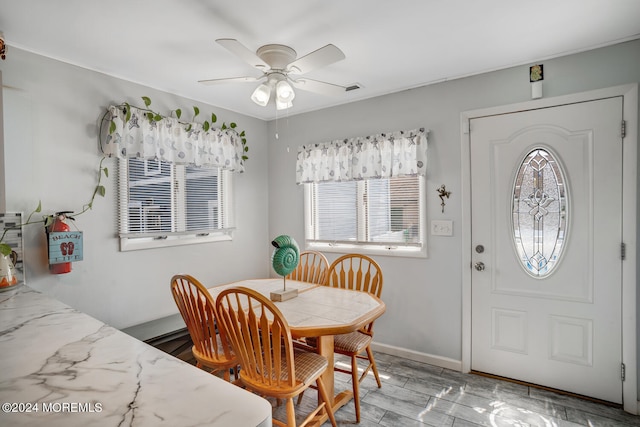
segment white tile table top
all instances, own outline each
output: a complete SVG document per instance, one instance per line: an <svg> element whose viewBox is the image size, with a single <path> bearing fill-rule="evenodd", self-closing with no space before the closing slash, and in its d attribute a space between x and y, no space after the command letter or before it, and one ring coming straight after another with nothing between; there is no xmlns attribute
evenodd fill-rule
<svg viewBox="0 0 640 427"><path fill-rule="evenodd" d="M364 292L352 291L290 280L286 280L287 289L295 288L299 290L298 296L289 300L275 303L285 317L294 335L309 336L344 333L353 331L380 316L385 311L385 306L382 301ZM268 297L272 291L284 289L282 278L262 279L245 280L225 285L208 288L214 299L224 289L236 286L244 286L255 290Z"/></svg>
<svg viewBox="0 0 640 427"><path fill-rule="evenodd" d="M0 425L5 426L172 426L271 426L271 405L265 400L208 373L162 352L95 319L25 286L0 293L0 405ZM16 404L6 412L8 402Z"/></svg>

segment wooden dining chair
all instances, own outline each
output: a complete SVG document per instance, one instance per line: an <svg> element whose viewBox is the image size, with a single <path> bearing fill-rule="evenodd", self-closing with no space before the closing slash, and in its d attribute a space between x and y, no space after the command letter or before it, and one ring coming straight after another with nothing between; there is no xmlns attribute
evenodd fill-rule
<svg viewBox="0 0 640 427"><path fill-rule="evenodd" d="M316 353L294 349L290 328L286 320L274 303L254 290L242 287L235 287L221 291L216 300L216 310L220 324L226 332L232 347L240 362L239 384L260 395L286 400L287 424L273 418L273 423L280 426L296 427L296 420L293 399L315 382L322 403L304 419L301 427L320 416L320 412L324 410L334 427L336 424L331 404L333 396L328 396L321 377L328 365L326 358Z"/></svg>
<svg viewBox="0 0 640 427"><path fill-rule="evenodd" d="M360 411L359 388L360 384L371 370L375 377L378 387L382 386L371 347L374 322L371 322L359 330L346 334L334 336L334 352L351 357L351 370L335 367L335 371L351 374L352 378L354 399L356 418L356 422L360 422ZM326 285L333 287L365 292L380 298L383 284L383 276L381 268L376 261L366 255L356 254L347 254L336 259L329 267ZM361 375L358 374L358 359L368 360L368 365ZM361 354L366 351L366 355Z"/></svg>
<svg viewBox="0 0 640 427"><path fill-rule="evenodd" d="M318 284L324 284L326 280L326 275L329 265L327 258L321 252L309 250L300 253L300 259L298 265L294 271L287 276L287 279L295 280Z"/></svg>
<svg viewBox="0 0 640 427"><path fill-rule="evenodd" d="M223 332L217 333L215 310L215 301L206 288L196 279L188 275L174 275L171 280L171 288L174 299L191 337L193 343L192 350L193 355L197 362L196 366L215 374L222 372L225 380L230 381L230 370L235 369L237 374L238 361L229 344Z"/></svg>

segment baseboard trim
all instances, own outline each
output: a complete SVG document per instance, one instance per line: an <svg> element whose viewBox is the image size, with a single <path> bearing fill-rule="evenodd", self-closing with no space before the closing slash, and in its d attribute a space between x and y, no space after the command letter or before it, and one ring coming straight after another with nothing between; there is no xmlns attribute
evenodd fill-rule
<svg viewBox="0 0 640 427"><path fill-rule="evenodd" d="M412 350L380 343L374 342L371 345L373 350L378 352L401 357L411 360L461 372L462 370L462 362L459 360L433 355Z"/></svg>
<svg viewBox="0 0 640 427"><path fill-rule="evenodd" d="M190 337L189 332L187 328L184 328L170 332L151 338L144 340L144 342L153 346L158 346L167 342L179 339L183 339L185 337Z"/></svg>
<svg viewBox="0 0 640 427"><path fill-rule="evenodd" d="M140 340L143 341L151 340L184 329L185 325L184 321L178 312L177 314L172 315L122 329L123 332Z"/></svg>

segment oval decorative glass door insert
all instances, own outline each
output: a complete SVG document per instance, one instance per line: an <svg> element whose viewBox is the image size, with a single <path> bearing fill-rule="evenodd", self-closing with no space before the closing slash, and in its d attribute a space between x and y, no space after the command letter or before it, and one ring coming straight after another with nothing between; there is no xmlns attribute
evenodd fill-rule
<svg viewBox="0 0 640 427"><path fill-rule="evenodd" d="M512 221L514 241L518 258L527 273L534 277L541 278L551 273L559 261L561 256L567 233L567 188L562 168L553 155L544 148L537 148L528 153L518 168L513 190L512 211Z"/></svg>

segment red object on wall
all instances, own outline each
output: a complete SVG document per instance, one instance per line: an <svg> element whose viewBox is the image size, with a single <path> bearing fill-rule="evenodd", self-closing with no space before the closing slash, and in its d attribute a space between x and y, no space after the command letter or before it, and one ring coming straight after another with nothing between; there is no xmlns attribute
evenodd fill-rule
<svg viewBox="0 0 640 427"><path fill-rule="evenodd" d="M69 231L70 229L69 225L64 222L66 217L64 213L58 213L52 224L50 225L49 230L51 232L62 232ZM63 262L65 263L51 264L49 266L51 274L63 274L71 272L71 262ZM68 248L62 248L63 254L67 253ZM62 243L65 245L67 243ZM73 248L70 250L73 251Z"/></svg>

